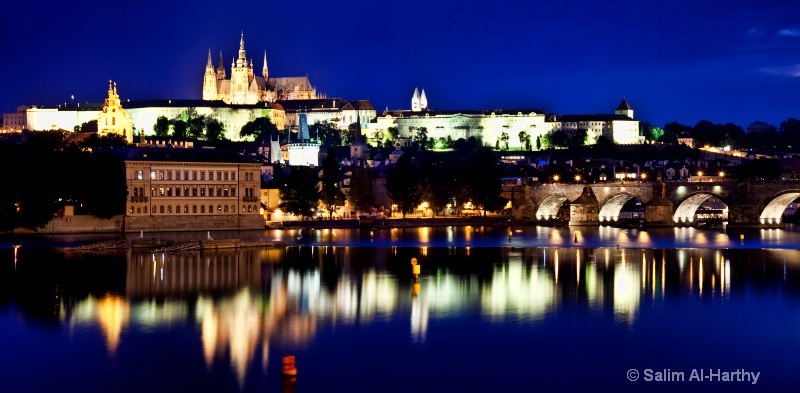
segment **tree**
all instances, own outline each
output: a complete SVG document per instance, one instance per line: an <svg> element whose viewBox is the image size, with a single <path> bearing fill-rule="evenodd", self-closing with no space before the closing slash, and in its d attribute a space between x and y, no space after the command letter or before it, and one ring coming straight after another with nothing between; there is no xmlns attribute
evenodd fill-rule
<svg viewBox="0 0 800 393"><path fill-rule="evenodd" d="M195 139L199 139L203 138L205 131L206 125L205 120L205 116L197 116L191 118L186 122L187 126L187 136Z"/></svg>
<svg viewBox="0 0 800 393"><path fill-rule="evenodd" d="M355 137L358 132L359 136L361 132L361 128L358 122L354 122L349 125L347 130L341 132L342 144L346 146L351 145L355 142Z"/></svg>
<svg viewBox="0 0 800 393"><path fill-rule="evenodd" d="M430 159L425 162L422 172L422 177L421 182L424 184L422 193L425 200L429 201L434 217L437 212L444 211L447 206L452 200L451 189L451 185L454 178L449 171L450 167L446 165L443 161L435 159Z"/></svg>
<svg viewBox="0 0 800 393"><path fill-rule="evenodd" d="M386 189L389 196L393 203L397 205L404 219L406 214L412 213L421 201L421 189L419 183L419 176L416 169L413 165L410 154L403 154L399 158L395 166L388 172L386 180Z"/></svg>
<svg viewBox="0 0 800 393"><path fill-rule="evenodd" d="M340 187L341 171L338 164L334 149L328 149L327 156L322 165L322 170L323 174L321 183L320 198L324 208L328 211L329 219L332 219L332 213L344 205L344 195Z"/></svg>
<svg viewBox="0 0 800 393"><path fill-rule="evenodd" d="M396 127L388 127L386 136L387 140L391 142L392 144L396 143L399 138L400 132L399 134L399 129Z"/></svg>
<svg viewBox="0 0 800 393"><path fill-rule="evenodd" d="M499 139L501 140L505 151L509 149L509 140L510 138L507 132L504 129L501 134Z"/></svg>
<svg viewBox="0 0 800 393"><path fill-rule="evenodd" d="M418 128L414 138L414 140L418 142L419 146L423 148L427 147L428 137L427 127L421 127L419 128Z"/></svg>
<svg viewBox="0 0 800 393"><path fill-rule="evenodd" d="M647 138L645 139L653 140L657 141L661 139L665 132L662 128L655 126L650 126L648 130Z"/></svg>
<svg viewBox="0 0 800 393"><path fill-rule="evenodd" d="M259 142L267 140L274 134L278 134L280 132L269 117L261 117L245 124L241 129L239 133L240 137L244 139L245 138Z"/></svg>
<svg viewBox="0 0 800 393"><path fill-rule="evenodd" d="M526 150L530 150L531 141L531 137L530 136L525 130L519 132L518 137L519 135L520 144L526 148Z"/></svg>
<svg viewBox="0 0 800 393"><path fill-rule="evenodd" d="M352 167L352 175L350 181L350 189L348 195L348 199L350 206L358 212L364 211L368 211L372 208L374 203L372 174L370 168L366 167L354 166L356 167Z"/></svg>
<svg viewBox="0 0 800 393"><path fill-rule="evenodd" d="M160 137L167 137L169 133L170 123L168 119L164 116L159 116L156 120L153 129L155 136Z"/></svg>
<svg viewBox="0 0 800 393"><path fill-rule="evenodd" d="M89 137L80 142L79 146L82 148L94 149L103 148L114 148L123 147L128 144L126 138L118 134L108 134L101 136L95 133L90 135Z"/></svg>
<svg viewBox="0 0 800 393"><path fill-rule="evenodd" d="M96 120L90 120L92 121L85 122L80 125L75 127L76 128L75 132L86 133L97 133L98 131L98 121Z"/></svg>
<svg viewBox="0 0 800 393"><path fill-rule="evenodd" d="M487 210L496 210L500 201L500 194L502 190L502 185L501 181L502 171L496 158L490 150L484 149L479 152L473 161L474 163L468 179L468 185L469 195L474 204L480 208L485 216Z"/></svg>
<svg viewBox="0 0 800 393"><path fill-rule="evenodd" d="M318 204L320 195L318 188L319 178L315 169L303 166L291 167L290 172L286 175L285 182L279 190L279 198L282 200L278 207L285 211L296 215L302 218L311 215Z"/></svg>
<svg viewBox="0 0 800 393"><path fill-rule="evenodd" d="M173 139L179 140L183 140L187 139L188 133L187 131L188 127L187 123L180 119L172 121L172 135Z"/></svg>
<svg viewBox="0 0 800 393"><path fill-rule="evenodd" d="M342 136L340 131L335 124L327 121L323 121L311 125L309 128L311 135L315 135L319 143L323 146L329 147L334 146L340 146L342 143Z"/></svg>
<svg viewBox="0 0 800 393"><path fill-rule="evenodd" d="M215 143L227 140L225 137L225 132L224 127L221 122L214 118L208 118L205 127L205 140Z"/></svg>

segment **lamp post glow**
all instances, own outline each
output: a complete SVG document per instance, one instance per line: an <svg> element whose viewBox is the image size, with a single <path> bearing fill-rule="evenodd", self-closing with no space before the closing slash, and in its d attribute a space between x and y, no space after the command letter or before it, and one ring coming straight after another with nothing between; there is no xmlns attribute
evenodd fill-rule
<svg viewBox="0 0 800 393"><path fill-rule="evenodd" d="M559 180L559 174L558 176L557 174L553 176L554 183L555 182L557 183Z"/></svg>

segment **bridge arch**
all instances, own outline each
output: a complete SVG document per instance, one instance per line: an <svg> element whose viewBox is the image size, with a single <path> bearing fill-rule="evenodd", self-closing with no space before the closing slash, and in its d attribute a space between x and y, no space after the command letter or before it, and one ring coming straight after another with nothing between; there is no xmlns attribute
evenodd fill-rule
<svg viewBox="0 0 800 393"><path fill-rule="evenodd" d="M631 194L626 193L622 193L613 196L606 201L601 208L598 215L600 222L617 221L622 208L629 201L637 197Z"/></svg>
<svg viewBox="0 0 800 393"><path fill-rule="evenodd" d="M759 217L761 224L779 224L782 218L784 212L790 203L800 197L800 190L787 190L777 195L768 202L762 211Z"/></svg>
<svg viewBox="0 0 800 393"><path fill-rule="evenodd" d="M701 191L689 195L677 207L673 216L674 223L680 223L693 222L698 208L706 201L711 198L717 198L726 205L731 206L728 202L724 200L717 194L705 191Z"/></svg>
<svg viewBox="0 0 800 393"><path fill-rule="evenodd" d="M540 203L539 207L536 212L535 217L540 220L543 219L547 219L556 218L560 208L568 200L566 196L562 194L558 194L556 195L551 195L547 197Z"/></svg>

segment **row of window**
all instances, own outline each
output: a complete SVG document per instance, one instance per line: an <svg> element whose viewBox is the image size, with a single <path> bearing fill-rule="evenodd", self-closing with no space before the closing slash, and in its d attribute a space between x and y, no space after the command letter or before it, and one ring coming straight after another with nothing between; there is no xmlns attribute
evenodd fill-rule
<svg viewBox="0 0 800 393"><path fill-rule="evenodd" d="M188 214L190 210L189 205L174 205L174 210L172 205L152 205L149 210L154 214L158 213L163 214L179 214L183 213ZM235 205L216 205L216 213L235 213L236 209ZM130 214L148 214L148 206L131 206L129 210ZM211 214L215 213L215 205L208 205L207 210L205 205L199 205L199 213L204 214L206 213ZM258 208L257 205L242 205L242 213L247 213L258 212ZM191 205L191 214L198 214L198 205Z"/></svg>
<svg viewBox="0 0 800 393"><path fill-rule="evenodd" d="M152 170L150 173L150 179L153 180L206 180L206 178L211 181L229 181L227 180L236 181L236 171L217 171L177 170ZM134 171L134 180L143 180L144 175L142 170ZM252 174L246 172L246 180L248 177L252 180Z"/></svg>
<svg viewBox="0 0 800 393"><path fill-rule="evenodd" d="M178 197L198 197L207 197L205 196L214 197L229 197L227 196L236 197L236 187L217 187L175 186L166 186L164 187L152 187L151 190L150 196L165 196L169 197L173 196ZM134 196L144 196L143 189L142 187L134 188Z"/></svg>

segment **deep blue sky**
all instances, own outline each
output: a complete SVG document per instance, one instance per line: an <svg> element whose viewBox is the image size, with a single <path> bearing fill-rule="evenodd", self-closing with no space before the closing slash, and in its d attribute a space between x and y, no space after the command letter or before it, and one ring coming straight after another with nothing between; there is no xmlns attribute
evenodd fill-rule
<svg viewBox="0 0 800 393"><path fill-rule="evenodd" d="M12 112L19 103L51 105L70 100L99 103L104 97L108 79L115 79L122 99L200 98L208 48L212 49L215 65L221 49L227 66L238 49L240 31L244 31L248 57L253 58L259 76L265 49L271 76L309 75L313 85L330 97L371 100L376 109L408 109L414 87L425 88L431 109L545 108L560 114L611 113L625 96L635 110L636 118L660 125L673 121L693 125L703 118L718 123L732 122L745 127L755 119L777 125L789 117L800 117L800 3L796 0L743 1L718 0L684 1L605 1L375 0L211 1L201 0L177 3L147 0L123 1L12 1L0 10L0 47L4 52L0 77L0 112Z"/></svg>

